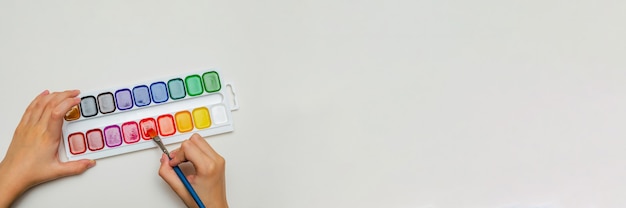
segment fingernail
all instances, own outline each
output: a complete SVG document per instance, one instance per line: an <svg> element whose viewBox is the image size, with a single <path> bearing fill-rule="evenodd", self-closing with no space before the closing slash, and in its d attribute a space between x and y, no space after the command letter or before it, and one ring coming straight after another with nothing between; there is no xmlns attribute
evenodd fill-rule
<svg viewBox="0 0 626 208"><path fill-rule="evenodd" d="M50 91L47 90L45 90L39 94L44 95L48 93Z"/></svg>
<svg viewBox="0 0 626 208"><path fill-rule="evenodd" d="M160 157L160 162L163 163L164 161L164 156L162 155L161 159Z"/></svg>
<svg viewBox="0 0 626 208"><path fill-rule="evenodd" d="M94 160L90 160L87 167L90 168L94 167L96 165L96 161Z"/></svg>

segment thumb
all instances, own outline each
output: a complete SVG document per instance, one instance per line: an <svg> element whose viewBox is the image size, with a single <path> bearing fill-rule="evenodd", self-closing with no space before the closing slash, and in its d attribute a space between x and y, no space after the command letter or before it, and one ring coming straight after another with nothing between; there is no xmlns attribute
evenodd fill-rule
<svg viewBox="0 0 626 208"><path fill-rule="evenodd" d="M62 176L67 176L76 175L80 174L84 172L88 169L94 166L95 166L96 162L95 160L84 159L82 160L74 161L70 161L62 163L61 162L61 167L58 173Z"/></svg>
<svg viewBox="0 0 626 208"><path fill-rule="evenodd" d="M160 159L161 164L159 170L159 175L171 188L174 191L184 200L189 197L186 189L184 185L178 177L176 173L169 163L169 160L165 154L163 154L161 160Z"/></svg>
<svg viewBox="0 0 626 208"><path fill-rule="evenodd" d="M169 160L165 154L162 154L162 156L160 160L161 164L159 168L159 176L164 180L173 188L179 183L183 184L181 183L183 182L177 181L180 179L178 179L176 174L171 166L169 166Z"/></svg>

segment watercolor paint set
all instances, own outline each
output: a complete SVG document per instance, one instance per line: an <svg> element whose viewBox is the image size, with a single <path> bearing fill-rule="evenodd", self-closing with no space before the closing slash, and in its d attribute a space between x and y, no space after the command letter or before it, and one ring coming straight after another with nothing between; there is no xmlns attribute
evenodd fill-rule
<svg viewBox="0 0 626 208"><path fill-rule="evenodd" d="M170 144L180 142L189 138L193 133L197 133L204 137L234 131L231 112L238 109L235 92L232 84L225 82L217 70L204 71L142 82L120 87L80 94L80 103L67 112L63 126L63 145L67 160L90 159L97 159L155 147L155 144L147 134L148 130L152 129L157 131L164 144Z"/></svg>

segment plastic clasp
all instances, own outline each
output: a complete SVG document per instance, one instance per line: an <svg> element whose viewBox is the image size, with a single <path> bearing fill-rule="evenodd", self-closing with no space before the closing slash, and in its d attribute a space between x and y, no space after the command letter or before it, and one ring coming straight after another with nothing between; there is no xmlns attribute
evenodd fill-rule
<svg viewBox="0 0 626 208"><path fill-rule="evenodd" d="M235 111L239 109L239 106L236 94L236 91L234 86L233 83L229 82L228 81L225 85L228 90L227 97L230 102L230 107L231 111Z"/></svg>

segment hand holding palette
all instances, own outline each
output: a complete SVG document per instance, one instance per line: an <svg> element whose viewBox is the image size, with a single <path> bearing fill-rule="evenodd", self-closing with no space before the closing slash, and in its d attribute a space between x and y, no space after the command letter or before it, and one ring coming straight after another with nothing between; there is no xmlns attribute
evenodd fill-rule
<svg viewBox="0 0 626 208"><path fill-rule="evenodd" d="M218 72L214 70L193 74L187 74L182 76L150 81L91 93L80 93L81 103L75 106L66 114L63 129L63 143L68 160L89 159L96 159L140 150L156 146L150 141L151 137L146 133L150 129L156 129L161 137L164 144L170 144L182 141L189 138L193 133L198 133L204 137L233 131L231 111L238 109L234 93L228 94L225 86L232 88L232 84L224 84ZM227 101L230 95L235 102L231 106Z"/></svg>

